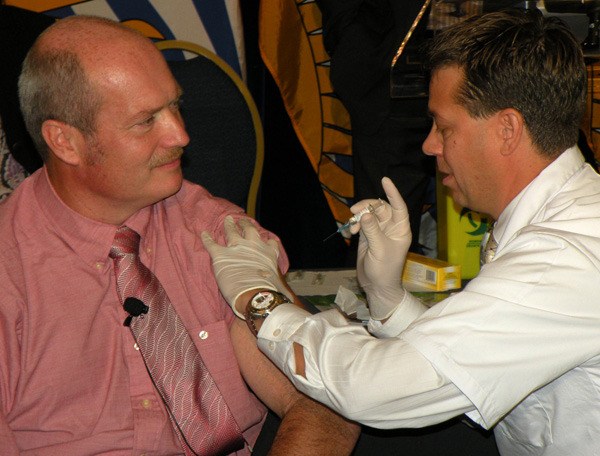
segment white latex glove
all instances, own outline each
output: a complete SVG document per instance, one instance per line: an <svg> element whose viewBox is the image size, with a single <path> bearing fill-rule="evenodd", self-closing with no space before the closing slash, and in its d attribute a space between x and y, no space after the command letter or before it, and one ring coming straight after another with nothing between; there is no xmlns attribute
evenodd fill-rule
<svg viewBox="0 0 600 456"><path fill-rule="evenodd" d="M360 229L360 238L358 247L357 270L357 278L367 295L371 317L376 320L383 320L389 317L403 299L406 292L402 287L401 276L412 237L406 205L397 189L389 178L384 177L381 182L389 202L378 208L372 213L363 215L359 223L351 227L351 231L355 233ZM352 212L356 214L370 204L375 204L377 200L364 200L350 207Z"/></svg>
<svg viewBox="0 0 600 456"><path fill-rule="evenodd" d="M224 228L227 245L222 246L214 241L208 232L201 232L201 239L211 258L216 280L222 294L238 317L245 319L243 313L244 309L236 309L236 301L239 296L247 291L255 289L279 291L287 295L293 301L282 281L278 267L279 247L278 242L273 239L263 242L256 227L248 219L240 219L237 225L231 216L227 216L224 221Z"/></svg>

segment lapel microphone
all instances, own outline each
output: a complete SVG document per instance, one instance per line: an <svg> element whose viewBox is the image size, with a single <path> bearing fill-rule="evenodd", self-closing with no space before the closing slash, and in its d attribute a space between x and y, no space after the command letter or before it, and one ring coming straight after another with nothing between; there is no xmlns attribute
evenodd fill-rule
<svg viewBox="0 0 600 456"><path fill-rule="evenodd" d="M123 306L125 311L129 313L125 320L123 324L125 326L130 326L133 317L137 317L148 312L149 307L140 300L133 297L129 297L125 299Z"/></svg>

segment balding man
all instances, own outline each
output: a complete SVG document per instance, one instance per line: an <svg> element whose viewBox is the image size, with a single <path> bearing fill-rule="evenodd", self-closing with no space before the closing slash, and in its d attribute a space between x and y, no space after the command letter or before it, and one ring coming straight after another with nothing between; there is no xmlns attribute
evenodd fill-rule
<svg viewBox="0 0 600 456"><path fill-rule="evenodd" d="M357 438L358 427L300 394L251 343L251 332L233 313L219 293L207 254L196 234L206 230L222 240L221 224L226 215L244 219L243 210L182 179L180 159L188 138L179 109L181 92L164 59L149 40L132 30L105 19L79 16L60 20L41 35L26 58L19 84L21 105L27 127L45 163L0 206L0 398L0 445L3 455L21 454L110 455L250 454L269 407L283 418L272 452L286 454L350 453ZM278 266L287 268L287 257L281 254ZM265 239L274 236L259 228Z"/></svg>

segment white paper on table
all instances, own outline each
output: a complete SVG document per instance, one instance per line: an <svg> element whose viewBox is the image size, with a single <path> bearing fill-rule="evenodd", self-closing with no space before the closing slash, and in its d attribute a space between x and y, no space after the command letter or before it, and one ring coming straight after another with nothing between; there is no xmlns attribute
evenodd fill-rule
<svg viewBox="0 0 600 456"><path fill-rule="evenodd" d="M356 293L340 285L334 302L345 315L351 318L363 321L368 321L370 317L370 314L365 302L358 297Z"/></svg>

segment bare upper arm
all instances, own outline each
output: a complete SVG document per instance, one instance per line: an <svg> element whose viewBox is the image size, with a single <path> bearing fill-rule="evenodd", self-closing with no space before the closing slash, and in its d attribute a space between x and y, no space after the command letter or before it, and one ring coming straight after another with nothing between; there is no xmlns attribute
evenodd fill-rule
<svg viewBox="0 0 600 456"><path fill-rule="evenodd" d="M264 404L278 415L282 417L302 395L266 356L258 349L255 338L247 327L246 322L240 319L236 318L230 329L231 338L242 376L255 394Z"/></svg>

